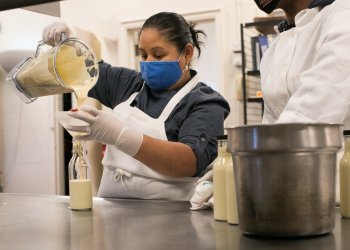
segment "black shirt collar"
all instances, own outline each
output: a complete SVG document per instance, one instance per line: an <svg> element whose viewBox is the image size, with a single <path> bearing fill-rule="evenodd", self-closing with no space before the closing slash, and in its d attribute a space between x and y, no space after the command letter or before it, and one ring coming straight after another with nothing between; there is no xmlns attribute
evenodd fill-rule
<svg viewBox="0 0 350 250"><path fill-rule="evenodd" d="M314 0L309 6L310 10L312 8L319 7L323 7L331 4L336 0Z"/></svg>
<svg viewBox="0 0 350 250"><path fill-rule="evenodd" d="M311 8L320 7L324 7L333 3L336 0L313 0L309 6L310 10ZM295 27L295 24L288 24L287 20L283 20L278 26L278 28L279 32L283 32Z"/></svg>

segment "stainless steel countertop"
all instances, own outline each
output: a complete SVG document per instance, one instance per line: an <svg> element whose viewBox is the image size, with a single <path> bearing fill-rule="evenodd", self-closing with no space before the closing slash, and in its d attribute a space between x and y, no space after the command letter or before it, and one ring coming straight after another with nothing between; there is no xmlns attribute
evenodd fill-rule
<svg viewBox="0 0 350 250"><path fill-rule="evenodd" d="M137 249L168 250L177 249L188 250L202 249L279 250L330 250L334 249L341 250L350 249L350 220L340 218L337 212L336 226L332 233L318 237L295 239L268 239L247 237L240 232L238 227L214 220L212 211L189 211L189 203L179 202L113 199L113 200L94 198L94 207L92 211L74 212L68 209L69 197L60 196L25 195L15 194L0 194L0 249L8 250L33 249L37 250L44 249L56 250L71 249L96 249L100 250L109 249L119 249L132 250Z"/></svg>

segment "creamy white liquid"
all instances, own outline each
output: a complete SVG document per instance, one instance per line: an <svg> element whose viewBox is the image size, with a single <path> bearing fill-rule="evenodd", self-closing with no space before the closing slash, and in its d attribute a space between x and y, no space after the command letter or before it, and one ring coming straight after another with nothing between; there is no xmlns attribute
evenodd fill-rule
<svg viewBox="0 0 350 250"><path fill-rule="evenodd" d="M344 217L350 218L350 154L344 154L344 155L340 162L339 176L340 178L340 208L341 216Z"/></svg>
<svg viewBox="0 0 350 250"><path fill-rule="evenodd" d="M87 210L92 209L92 189L91 180L85 179L81 180L70 180L69 182L70 198L70 208L73 210Z"/></svg>
<svg viewBox="0 0 350 250"><path fill-rule="evenodd" d="M72 88L78 98L86 98L88 92L96 82L97 77L91 77L88 72L85 64L88 54L77 55L75 46L68 44L63 44L59 49L56 55L55 68L53 62L56 49L52 48L46 53L42 53L40 56L33 59L18 73L17 78L23 87L30 96L34 97L71 92ZM58 78L59 76L62 82L63 81L65 85L70 87L71 89L62 86ZM93 66L97 68L94 64Z"/></svg>
<svg viewBox="0 0 350 250"><path fill-rule="evenodd" d="M226 206L227 222L231 224L238 224L238 217L237 204L236 189L234 176L233 165L232 160L227 162L226 167Z"/></svg>
<svg viewBox="0 0 350 250"><path fill-rule="evenodd" d="M226 167L225 163L226 163L225 157L222 152L219 151L219 153L218 157L214 163L213 170L213 183L214 189L213 187L214 207L214 218L217 220L221 220L226 221L227 217L226 216Z"/></svg>

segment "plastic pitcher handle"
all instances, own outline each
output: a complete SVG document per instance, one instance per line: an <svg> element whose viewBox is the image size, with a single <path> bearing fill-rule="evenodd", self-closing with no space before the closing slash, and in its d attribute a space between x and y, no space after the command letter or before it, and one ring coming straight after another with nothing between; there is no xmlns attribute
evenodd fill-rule
<svg viewBox="0 0 350 250"><path fill-rule="evenodd" d="M39 56L41 54L42 50L42 49L45 45L50 46L43 42L43 40L42 40L38 42L38 44L35 55L35 58ZM64 32L62 32L60 36L60 43L55 46L57 46L63 42L61 41L63 41L69 38L68 34Z"/></svg>
<svg viewBox="0 0 350 250"><path fill-rule="evenodd" d="M42 40L41 41L40 40L36 50L35 57L36 58L39 56L42 50L42 47L46 45Z"/></svg>
<svg viewBox="0 0 350 250"><path fill-rule="evenodd" d="M68 34L64 32L62 32L60 36L61 40L60 38L60 42L61 42L69 38Z"/></svg>

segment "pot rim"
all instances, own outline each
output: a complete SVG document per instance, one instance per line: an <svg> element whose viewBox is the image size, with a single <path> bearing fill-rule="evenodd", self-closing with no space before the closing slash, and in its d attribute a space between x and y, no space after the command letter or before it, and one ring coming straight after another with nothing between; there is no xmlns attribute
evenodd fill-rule
<svg viewBox="0 0 350 250"><path fill-rule="evenodd" d="M324 151L336 151L341 148L342 137L341 134L341 124L315 123L285 123L281 124L263 124L239 126L226 129L228 132L228 150L230 153L241 152L301 152Z"/></svg>

